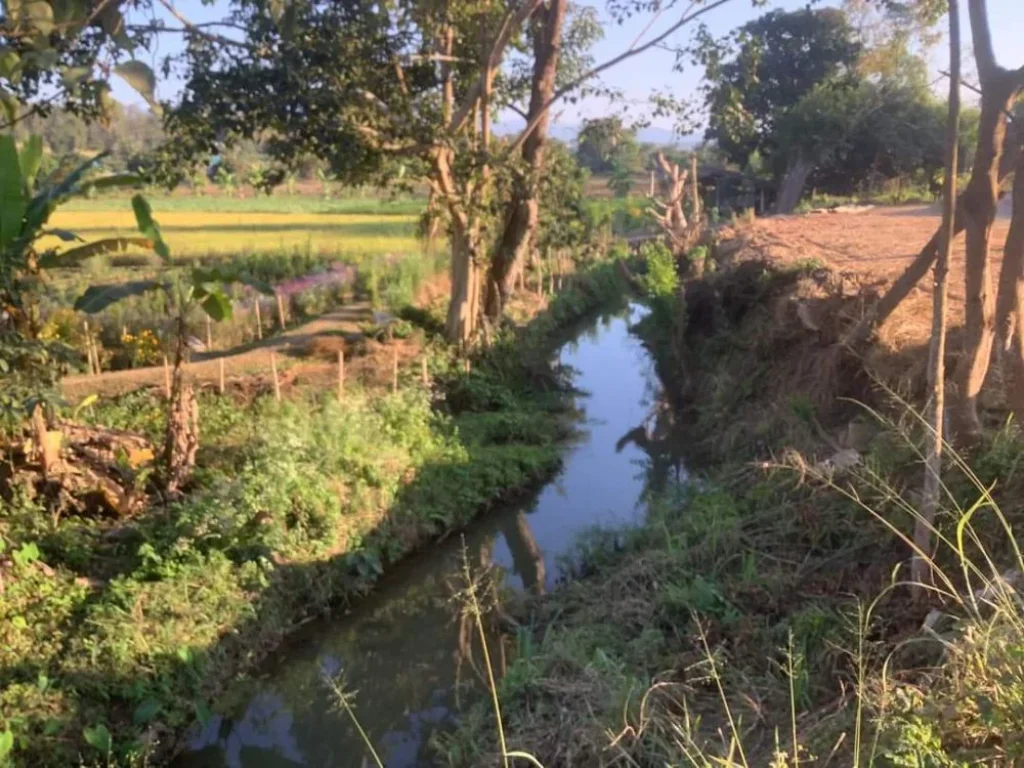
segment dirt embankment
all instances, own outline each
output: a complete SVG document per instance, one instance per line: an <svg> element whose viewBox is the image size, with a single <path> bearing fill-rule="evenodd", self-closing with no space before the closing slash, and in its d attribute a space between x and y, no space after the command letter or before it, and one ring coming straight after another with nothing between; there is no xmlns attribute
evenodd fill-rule
<svg viewBox="0 0 1024 768"><path fill-rule="evenodd" d="M932 207L911 206L907 207L878 208L861 214L815 214L767 218L755 221L743 234L749 241L749 247L780 263L794 263L813 259L837 273L856 276L860 282L871 285L881 292L904 271L934 233L940 222L939 214ZM892 317L880 340L902 343L918 342L926 338L930 327L930 314L933 283L930 272ZM965 251L963 234L956 240L950 268L950 321L955 326L962 322L964 294L963 289ZM993 276L998 275L1003 256L1003 247L1009 227L1008 219L1000 216L994 227L992 258Z"/></svg>
<svg viewBox="0 0 1024 768"><path fill-rule="evenodd" d="M676 366L684 377L679 398L695 415L703 430L716 436L706 460L720 459L741 448L765 455L785 444L810 452L843 447L842 431L865 412L858 402L879 406L894 393L916 407L923 402L931 321L932 281L930 273L899 307L867 348L850 349L840 341L912 260L934 232L939 219L926 210L901 208L854 214L820 214L769 218L722 230L716 250L717 270L687 285L687 359ZM964 244L962 235L956 244L951 270L949 366L955 364L963 315ZM982 401L993 427L1006 414L997 363ZM993 273L998 275L1008 223L1001 221L996 224Z"/></svg>

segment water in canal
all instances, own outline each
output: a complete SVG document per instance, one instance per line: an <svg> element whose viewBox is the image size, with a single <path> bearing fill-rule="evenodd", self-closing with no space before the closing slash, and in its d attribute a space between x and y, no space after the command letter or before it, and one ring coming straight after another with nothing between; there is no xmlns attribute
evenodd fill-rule
<svg viewBox="0 0 1024 768"><path fill-rule="evenodd" d="M561 472L530 499L483 516L460 537L454 536L406 562L383 579L378 589L351 612L305 628L264 670L248 699L239 703L232 717L214 716L190 740L190 750L175 764L240 768L292 766L340 767L372 765L350 720L335 709L323 677L343 675L348 689L358 691L353 701L359 719L387 768L431 765L427 742L432 732L452 723L477 677L457 656L459 628L451 598L452 586L458 584L465 550L504 569L507 586L539 592L553 588L559 576L559 558L571 550L576 535L594 525L626 525L644 514L645 491L682 472L669 430L659 387L646 351L628 329L644 310L634 305L622 313L597 318L558 352L560 360L574 369L581 420L581 437L568 447Z"/></svg>

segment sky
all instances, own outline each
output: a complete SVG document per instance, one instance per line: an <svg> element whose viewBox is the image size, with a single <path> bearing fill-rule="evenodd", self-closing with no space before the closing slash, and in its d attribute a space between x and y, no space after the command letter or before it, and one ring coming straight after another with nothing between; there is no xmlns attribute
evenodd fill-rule
<svg viewBox="0 0 1024 768"><path fill-rule="evenodd" d="M622 62L602 75L603 82L621 91L623 98L611 105L605 99L587 99L574 106L554 108L555 121L562 126L574 126L588 118L626 110L634 117L645 111L648 96L653 91L668 91L679 98L697 98L702 72L692 66L681 72L673 70L674 57L672 53L654 48ZM988 0L994 48L999 62L1008 69L1024 66L1024 0ZM807 0L771 0L764 6L754 7L751 0L731 0L723 6L707 13L702 19L714 36L720 36L772 9L795 10L809 6ZM583 4L596 7L604 27L604 37L593 49L594 61L600 63L629 49L651 20L649 15L634 18L621 25L616 24L605 10L603 0L583 0ZM177 0L176 8L193 23L218 19L226 6L224 0L216 0L208 5L201 0ZM963 50L965 77L974 71L970 61L970 27L965 3L961 1ZM934 76L948 64L948 49L943 41L930 52L929 64ZM679 17L666 13L652 24L642 40L648 40L670 26ZM154 66L163 55L180 46L180 39L164 35L156 55L150 54ZM122 101L139 104L140 100L126 85L114 78L114 95ZM181 84L175 80L165 80L158 85L159 97L173 99ZM683 45L689 40L693 28L684 27L665 43ZM652 122L657 128L671 129L671 120L663 119ZM841 0L823 0L812 7L838 6ZM974 97L966 90L963 98L970 103ZM161 13L170 25L175 22L165 12Z"/></svg>

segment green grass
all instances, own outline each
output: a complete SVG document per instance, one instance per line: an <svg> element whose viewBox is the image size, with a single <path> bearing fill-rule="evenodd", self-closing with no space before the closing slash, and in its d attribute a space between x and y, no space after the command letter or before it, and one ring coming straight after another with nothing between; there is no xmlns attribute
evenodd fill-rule
<svg viewBox="0 0 1024 768"><path fill-rule="evenodd" d="M122 521L70 514L55 518L25 494L0 503L0 539L13 564L3 570L5 595L0 607L0 732L12 734L14 765L62 765L101 762L109 744L112 765L141 764L151 736L160 735L163 749L195 719L202 719L233 678L247 670L306 617L367 592L386 569L414 549L463 524L495 502L550 475L559 464L559 439L567 434L566 393L554 371L544 373L550 350L567 324L622 293L613 264L601 264L558 297L530 327L501 335L467 374L450 349L435 347L430 362L433 379L445 394L443 407L433 407L431 395L417 384L383 397L350 390L341 404L328 394L311 392L280 404L265 396L247 403L211 396L200 398L202 441L195 485L184 498L165 505L157 502L136 518ZM106 426L139 430L159 441L164 420L162 399L144 392L95 405L89 418Z"/></svg>
<svg viewBox="0 0 1024 768"><path fill-rule="evenodd" d="M1015 427L991 435L969 460L947 452L941 512L934 527L933 588L908 583L911 533L919 519L914 494L921 481L923 423L904 403L889 403L891 418L851 405L873 433L857 467L842 473L792 450L794 444L828 457L835 447L822 445L823 395L808 396L789 367L808 364L773 307L795 289L801 275L748 270L717 285L726 311L734 310L738 288L749 302L742 314L688 337L688 355L680 362L659 338L650 339L664 371L687 364L693 457L708 461L696 482L673 488L654 500L640 526L621 530L595 530L580 539L567 585L520 608L515 658L498 688L505 743L534 757L545 768L581 765L666 766L923 766L1014 765L1024 758L1024 605L1019 598L1024 562L1015 535L1024 521L1019 470L1024 444ZM491 705L479 704L437 745L451 766L499 765L504 749L498 744Z"/></svg>

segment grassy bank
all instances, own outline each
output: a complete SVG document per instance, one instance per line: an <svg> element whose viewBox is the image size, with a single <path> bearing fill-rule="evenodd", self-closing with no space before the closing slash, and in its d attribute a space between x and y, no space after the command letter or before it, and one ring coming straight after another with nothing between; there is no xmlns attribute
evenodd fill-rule
<svg viewBox="0 0 1024 768"><path fill-rule="evenodd" d="M564 381L548 364L551 349L569 323L623 293L614 264L606 261L581 274L523 328L501 335L468 371L440 342L430 342L431 389L410 380L394 394L377 395L350 389L343 402L319 392L304 392L280 404L267 397L241 400L204 395L200 404L202 439L195 484L184 498L167 504L154 498L144 511L129 519L46 515L41 500L22 493L0 503L3 597L0 607L0 746L14 765L134 764L149 754L165 755L189 723L203 718L228 681L248 670L302 620L365 593L386 569L411 551L464 524L492 504L549 476L559 463L559 440L569 429ZM97 405L91 419L107 427L140 429L157 439L163 426L163 403L149 394L138 393ZM147 474L124 467L144 487Z"/></svg>
<svg viewBox="0 0 1024 768"><path fill-rule="evenodd" d="M1018 591L1024 566L1012 532L1022 521L1019 438L1007 429L993 436L965 462L949 457L934 565L935 585L922 601L907 582L908 534L914 528L923 426L908 408L862 376L851 376L850 361L835 357L831 325L809 335L792 307L794 300L836 302L822 287L830 277L813 268L788 270L738 264L687 290L686 344L674 351L662 335L649 339L685 416L700 480L671 490L653 502L642 526L626 531L595 531L580 542L575 577L560 590L523 608L517 656L498 688L507 749L528 752L543 766L750 766L843 765L925 766L1014 765L1024 756L1023 606ZM482 704L441 747L452 765L502 765L492 709ZM857 394L881 411L837 400L837 394Z"/></svg>

